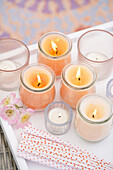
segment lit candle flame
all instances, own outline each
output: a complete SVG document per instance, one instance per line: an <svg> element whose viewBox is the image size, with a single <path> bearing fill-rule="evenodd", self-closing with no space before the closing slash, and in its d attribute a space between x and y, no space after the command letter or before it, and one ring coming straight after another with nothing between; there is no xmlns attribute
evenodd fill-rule
<svg viewBox="0 0 113 170"><path fill-rule="evenodd" d="M37 75L38 85L38 87L41 83L41 79L39 75Z"/></svg>
<svg viewBox="0 0 113 170"><path fill-rule="evenodd" d="M92 114L92 117L95 118L97 111L97 109L95 109Z"/></svg>
<svg viewBox="0 0 113 170"><path fill-rule="evenodd" d="M76 78L80 81L81 72L80 67L79 67L76 74Z"/></svg>
<svg viewBox="0 0 113 170"><path fill-rule="evenodd" d="M58 49L56 44L52 41L51 42L52 47L56 54L58 54Z"/></svg>

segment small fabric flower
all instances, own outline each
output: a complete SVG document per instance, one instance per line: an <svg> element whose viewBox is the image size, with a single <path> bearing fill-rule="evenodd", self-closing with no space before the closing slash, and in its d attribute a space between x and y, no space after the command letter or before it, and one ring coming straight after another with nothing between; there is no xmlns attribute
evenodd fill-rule
<svg viewBox="0 0 113 170"><path fill-rule="evenodd" d="M30 124L32 123L28 122L32 114L33 112L34 114L34 110L30 109L26 109L28 110L22 110L22 111L19 117L18 116L17 124L17 128L22 127L20 128L24 128L24 127L29 125Z"/></svg>
<svg viewBox="0 0 113 170"><path fill-rule="evenodd" d="M13 103L13 105L17 104L20 100L21 99L15 98L16 96L16 94L12 93L9 95L1 101L0 105L1 107L6 106L12 105Z"/></svg>
<svg viewBox="0 0 113 170"><path fill-rule="evenodd" d="M7 120L9 124L13 124L16 123L19 115L19 110L18 110L12 105L8 106L4 106L0 111L0 115L3 119Z"/></svg>

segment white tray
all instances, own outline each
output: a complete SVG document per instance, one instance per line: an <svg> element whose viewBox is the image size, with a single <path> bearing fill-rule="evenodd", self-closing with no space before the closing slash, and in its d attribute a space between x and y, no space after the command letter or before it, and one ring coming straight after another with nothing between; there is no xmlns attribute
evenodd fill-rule
<svg viewBox="0 0 113 170"><path fill-rule="evenodd" d="M88 142L80 138L75 130L73 122L72 123L70 130L65 134L58 137L65 139L63 140L68 140L72 143L77 145L87 150L92 153L95 153L98 157L103 158L107 161L111 161L113 165L113 127L108 137L106 138L102 141L95 143ZM50 170L54 169L37 163L22 159L17 156L16 157L16 152L18 145L21 131L23 130L19 129L18 130L13 126L8 125L8 123L1 118L0 117L0 122L7 140L17 165L18 169L23 170L38 170L36 169L43 170ZM113 22L109 22L109 23L104 24L94 27L81 31L75 33L69 34L69 36L72 40L73 42L72 57L72 61L76 61L77 59L77 50L76 46L78 37L86 31L93 29L102 29L107 30L111 32L113 32ZM33 127L35 127L46 131L44 123L44 113L42 112L38 112L31 116L31 121L33 125ZM96 90L98 94L100 94L105 95L106 91L106 85L108 81L112 76L113 78L113 72L112 75L107 79L103 81L99 82L96 83ZM37 51L38 46L39 45L35 44L27 47L29 48L31 54L30 61L30 63L36 63L37 61L37 55L38 49ZM57 80L56 85L57 89L55 100L60 100L59 92L60 84L60 80ZM9 94L10 94L10 92L0 91L0 101ZM19 96L19 92L18 90L12 92L16 93L18 97ZM75 115L75 110L74 113ZM73 119L74 121L74 116Z"/></svg>

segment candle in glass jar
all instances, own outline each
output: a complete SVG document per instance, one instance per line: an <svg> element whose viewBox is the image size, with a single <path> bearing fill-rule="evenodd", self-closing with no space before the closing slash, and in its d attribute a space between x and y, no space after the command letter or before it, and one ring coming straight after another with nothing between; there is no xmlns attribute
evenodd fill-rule
<svg viewBox="0 0 113 170"><path fill-rule="evenodd" d="M74 64L70 64L63 69L62 76L62 83L60 91L61 99L62 97L63 101L70 105L71 107L75 108L78 101L81 97L88 93L96 92L95 91L94 83L96 80L96 74L94 70L89 66L85 64L81 63L72 63Z"/></svg>
<svg viewBox="0 0 113 170"><path fill-rule="evenodd" d="M71 62L71 56L70 54L72 46L71 40L65 35L61 33L57 32L51 32L46 34L40 39L38 46L39 44L40 53L38 57L38 61L39 63L43 63L51 67L54 71L56 75L56 76L60 76L62 70L64 66Z"/></svg>
<svg viewBox="0 0 113 170"><path fill-rule="evenodd" d="M54 102L48 105L45 110L45 125L48 131L54 134L62 134L66 132L69 128L72 120L73 115L72 110L70 107L70 106L63 102L55 101L57 102Z"/></svg>
<svg viewBox="0 0 113 170"><path fill-rule="evenodd" d="M25 105L30 108L39 110L43 109L50 103L54 100L55 94L55 85L54 87L55 81L55 76L53 71L48 67L44 65L40 64L36 65L33 65L29 66L23 70L23 71L20 78L21 82L20 92L20 96L23 103Z"/></svg>
<svg viewBox="0 0 113 170"><path fill-rule="evenodd" d="M94 29L96 30L91 30L86 32L79 38L77 46L78 46L78 60L81 61L85 62L91 65L95 70L97 74L97 79L98 81L102 80L106 78L110 75L112 71L113 59L113 50L112 46L113 42L113 36L111 33L104 30Z"/></svg>
<svg viewBox="0 0 113 170"><path fill-rule="evenodd" d="M89 94L91 95L87 95L80 99L77 106L77 113L75 119L75 126L77 131L80 136L86 140L91 141L98 141L104 139L109 133L111 128L112 122L112 108L111 104L107 98L94 94Z"/></svg>

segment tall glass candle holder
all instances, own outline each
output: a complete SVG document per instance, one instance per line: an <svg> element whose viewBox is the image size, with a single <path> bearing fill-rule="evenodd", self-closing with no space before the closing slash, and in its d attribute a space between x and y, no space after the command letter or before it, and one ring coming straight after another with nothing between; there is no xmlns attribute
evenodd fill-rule
<svg viewBox="0 0 113 170"><path fill-rule="evenodd" d="M61 77L61 82L60 95L63 101L72 107L72 108L76 108L76 105L79 99L83 96L89 93L94 93L95 91L95 86L94 86L96 79L96 74L92 67L88 65L81 62L77 62L69 64L63 69Z"/></svg>
<svg viewBox="0 0 113 170"><path fill-rule="evenodd" d="M61 75L61 72L65 65L69 64L71 61L71 55L72 43L68 36L64 35L63 33L57 32L50 32L48 33L43 35L40 40L38 44L40 52L40 53L38 57L38 62L41 63L45 64L52 68L55 73L57 77Z"/></svg>
<svg viewBox="0 0 113 170"><path fill-rule="evenodd" d="M79 61L82 61L87 63L93 66L95 69L97 73L97 79L98 81L107 78L110 74L112 70L113 60L113 47L112 49L113 43L113 34L110 33L106 31L97 29L96 30L92 30L85 33L79 38L78 43L78 57Z"/></svg>
<svg viewBox="0 0 113 170"><path fill-rule="evenodd" d="M19 88L20 83L19 82L19 77L22 70L29 64L29 60L30 54L29 50L26 45L22 42L16 39L8 38L3 38L5 39L0 39L0 89L2 90L11 91L16 89Z"/></svg>
<svg viewBox="0 0 113 170"><path fill-rule="evenodd" d="M39 110L43 110L46 106L52 102L53 102L55 95L55 73L48 66L41 64L33 64L31 65L30 65L23 70L20 76L20 84L21 82L20 91L20 96L21 100L25 106L26 106L33 109Z"/></svg>
<svg viewBox="0 0 113 170"><path fill-rule="evenodd" d="M66 133L69 129L72 121L73 115L72 108L71 110L70 106L63 102L56 101L58 102L54 102L48 105L45 110L45 125L48 131L54 134L60 134L58 135Z"/></svg>
<svg viewBox="0 0 113 170"><path fill-rule="evenodd" d="M88 141L99 141L107 137L110 132L112 125L112 106L110 101L105 97L95 94L90 94L83 97L78 101L77 108L77 112L75 118L75 127L78 134L83 138Z"/></svg>

